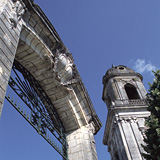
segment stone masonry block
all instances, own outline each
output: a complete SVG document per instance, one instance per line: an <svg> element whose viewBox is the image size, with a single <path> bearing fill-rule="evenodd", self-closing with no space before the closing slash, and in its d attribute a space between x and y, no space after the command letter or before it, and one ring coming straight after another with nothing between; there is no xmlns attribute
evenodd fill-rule
<svg viewBox="0 0 160 160"><path fill-rule="evenodd" d="M0 86L5 92L6 88L7 90L8 80L5 79L1 73L0 75Z"/></svg>
<svg viewBox="0 0 160 160"><path fill-rule="evenodd" d="M71 153L75 153L81 151L82 149L81 145L76 145L76 146L71 148Z"/></svg>
<svg viewBox="0 0 160 160"><path fill-rule="evenodd" d="M76 105L77 103L76 99L71 99L72 105Z"/></svg>
<svg viewBox="0 0 160 160"><path fill-rule="evenodd" d="M69 160L74 160L76 159L81 160L79 159L84 160L95 160L97 159L96 150L95 151L95 146L93 146L91 142L93 141L93 135L91 136L89 135L94 133L91 133L88 127L89 126L82 126L82 127L73 132L69 134L68 134L67 138L69 146L70 151L69 156ZM96 156L96 159L95 158Z"/></svg>
<svg viewBox="0 0 160 160"><path fill-rule="evenodd" d="M87 144L84 144L84 150L87 152L91 152L91 146Z"/></svg>
<svg viewBox="0 0 160 160"><path fill-rule="evenodd" d="M78 154L78 160L84 157L83 156L80 151Z"/></svg>
<svg viewBox="0 0 160 160"><path fill-rule="evenodd" d="M10 69L12 68L12 65L13 61L10 61L10 60L4 53L0 48L0 54L1 52L0 57L0 61L4 63L4 65L5 63L9 70Z"/></svg>
<svg viewBox="0 0 160 160"><path fill-rule="evenodd" d="M10 76L9 73L10 73L8 69L6 67L0 59L0 72L5 78L6 79L8 80Z"/></svg>
<svg viewBox="0 0 160 160"><path fill-rule="evenodd" d="M18 39L17 35L15 36L15 34L13 35L13 33L11 33L13 31L11 30L10 25L9 23L6 22L5 24L5 21L0 20L0 26L1 26L1 28L5 34L6 33L11 38L11 42L15 48L17 43ZM17 37L17 38L16 37Z"/></svg>
<svg viewBox="0 0 160 160"><path fill-rule="evenodd" d="M71 154L67 157L69 157L69 160L76 160L78 156L78 153L75 153Z"/></svg>
<svg viewBox="0 0 160 160"><path fill-rule="evenodd" d="M37 22L38 21L34 21L36 20L31 17L28 23L30 23L28 24L34 28L36 26Z"/></svg>
<svg viewBox="0 0 160 160"><path fill-rule="evenodd" d="M5 53L6 58L7 56L9 60L12 61L13 61L14 57L14 56L13 52L9 49L6 43L0 38L0 48L3 52L4 55Z"/></svg>
<svg viewBox="0 0 160 160"><path fill-rule="evenodd" d="M0 87L0 102L2 103L5 95L5 91Z"/></svg>
<svg viewBox="0 0 160 160"><path fill-rule="evenodd" d="M88 134L84 134L84 139L86 140L90 139L89 135Z"/></svg>
<svg viewBox="0 0 160 160"><path fill-rule="evenodd" d="M11 53L15 54L16 49L15 45L14 47L11 41L13 40L6 34L8 33L3 32L1 28L0 29L0 36L3 40L3 41L6 45L8 49L9 49Z"/></svg>
<svg viewBox="0 0 160 160"><path fill-rule="evenodd" d="M82 102L83 97L82 99L81 93L79 93L78 92L77 97L80 103L81 100Z"/></svg>
<svg viewBox="0 0 160 160"><path fill-rule="evenodd" d="M71 147L71 148L76 146L77 144L75 139L71 140L69 143L69 147Z"/></svg>
<svg viewBox="0 0 160 160"><path fill-rule="evenodd" d="M77 144L83 144L83 143L82 139L77 139Z"/></svg>

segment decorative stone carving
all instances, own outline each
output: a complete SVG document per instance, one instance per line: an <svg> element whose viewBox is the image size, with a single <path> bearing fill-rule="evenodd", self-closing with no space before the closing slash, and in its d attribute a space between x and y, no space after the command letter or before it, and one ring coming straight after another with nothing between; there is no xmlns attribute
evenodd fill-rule
<svg viewBox="0 0 160 160"><path fill-rule="evenodd" d="M89 132L90 139L91 145L93 150L96 151L95 140L94 138L95 128L94 122L90 122L92 123L88 124Z"/></svg>
<svg viewBox="0 0 160 160"><path fill-rule="evenodd" d="M76 69L75 68L75 64L73 62L73 58L71 54L72 53L66 52L68 53L62 53L57 50L57 52L55 54L53 58L54 64L53 70L56 74L57 80L60 81L61 84L66 85L70 83L74 79L76 79L77 75Z"/></svg>
<svg viewBox="0 0 160 160"><path fill-rule="evenodd" d="M80 78L75 65L73 61L74 61L71 53L67 52L61 52L57 49L56 53L54 54L44 54L44 57L43 57L50 65L48 67L51 71L52 69L55 74L54 75L56 80L60 83L59 86L62 85L66 87L71 84L76 82L79 81Z"/></svg>
<svg viewBox="0 0 160 160"><path fill-rule="evenodd" d="M146 131L145 123L145 119L143 118L139 119L138 119L137 123L140 131L141 131L141 132L144 138L145 136L145 129Z"/></svg>
<svg viewBox="0 0 160 160"><path fill-rule="evenodd" d="M95 125L93 121L89 124L88 125L88 126L90 133L95 134Z"/></svg>
<svg viewBox="0 0 160 160"><path fill-rule="evenodd" d="M137 117L133 116L135 117L129 116L125 117L116 117L117 121L121 122L122 123L131 122L129 123L135 122L133 123L137 122Z"/></svg>
<svg viewBox="0 0 160 160"><path fill-rule="evenodd" d="M26 8L23 2L19 0L16 0L13 7L12 8L10 18L9 17L11 24L11 28L16 28L18 23L20 20L26 9Z"/></svg>

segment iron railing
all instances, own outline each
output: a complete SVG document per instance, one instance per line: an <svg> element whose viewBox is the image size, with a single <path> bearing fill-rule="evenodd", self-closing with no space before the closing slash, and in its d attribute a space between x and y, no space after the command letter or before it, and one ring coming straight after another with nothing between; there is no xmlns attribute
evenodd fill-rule
<svg viewBox="0 0 160 160"><path fill-rule="evenodd" d="M14 92L10 92L13 94L15 92L17 96L22 100L19 101L23 102L23 106L17 105L17 100L14 100L13 95L11 99L11 95L6 96L6 98L9 102L24 118L48 143L65 159L63 160L68 160L67 148L67 144L65 130L61 121L51 101L48 97L47 95L39 84L35 79L29 72L28 70L24 68L21 64L16 61L14 61L13 68L13 76L10 77L9 84L10 87ZM27 113L25 110L26 107Z"/></svg>

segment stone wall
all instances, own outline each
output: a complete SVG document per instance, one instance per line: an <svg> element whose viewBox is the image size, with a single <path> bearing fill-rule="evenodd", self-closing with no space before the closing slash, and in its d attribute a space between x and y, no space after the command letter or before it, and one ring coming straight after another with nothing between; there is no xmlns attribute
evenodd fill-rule
<svg viewBox="0 0 160 160"><path fill-rule="evenodd" d="M13 61L15 56L21 30L22 25L21 22L17 23L16 27L12 25L11 18L14 11L14 7L15 5L12 1L8 0L3 0L1 1L0 2L0 116L1 116L3 104L7 87L12 67ZM16 17L16 13L15 11L15 15Z"/></svg>

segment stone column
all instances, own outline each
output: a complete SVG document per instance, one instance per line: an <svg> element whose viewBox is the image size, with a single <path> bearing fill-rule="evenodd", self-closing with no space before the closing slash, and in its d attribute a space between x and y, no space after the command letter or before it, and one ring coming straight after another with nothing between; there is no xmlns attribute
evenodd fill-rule
<svg viewBox="0 0 160 160"><path fill-rule="evenodd" d="M14 59L19 40L21 30L22 26L21 17L24 12L24 4L21 4L23 3L19 1L13 2L10 0L1 0L0 3L0 115L1 117L2 109L3 105L7 87Z"/></svg>
<svg viewBox="0 0 160 160"><path fill-rule="evenodd" d="M80 128L68 134L67 138L68 144L68 156L69 160L76 160L74 159L83 160L98 160L95 145L94 134L93 136L94 129L90 123L89 125L83 126Z"/></svg>

